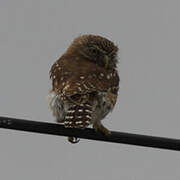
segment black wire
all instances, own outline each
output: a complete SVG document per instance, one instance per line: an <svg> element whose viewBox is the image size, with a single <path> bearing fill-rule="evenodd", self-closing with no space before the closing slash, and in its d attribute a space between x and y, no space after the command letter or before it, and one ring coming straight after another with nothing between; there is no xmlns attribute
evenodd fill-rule
<svg viewBox="0 0 180 180"><path fill-rule="evenodd" d="M67 136L80 138L87 139L103 141L110 142L128 144L142 146L158 148L165 149L180 151L180 140L178 139L172 139L168 138L151 136L134 134L127 133L121 132L116 132L112 131L110 136L106 136L102 134L97 132L96 133L94 129L89 128L85 129L65 128L63 125L52 123L34 121L4 117L0 117L0 128L12 129L17 130L47 134L63 136Z"/></svg>

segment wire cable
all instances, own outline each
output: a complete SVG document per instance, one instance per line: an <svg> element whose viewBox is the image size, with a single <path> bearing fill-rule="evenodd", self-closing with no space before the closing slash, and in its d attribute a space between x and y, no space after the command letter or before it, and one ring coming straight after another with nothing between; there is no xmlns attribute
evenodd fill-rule
<svg viewBox="0 0 180 180"><path fill-rule="evenodd" d="M120 143L133 145L149 147L165 149L172 150L180 151L180 139L176 139L161 137L152 136L135 134L120 132L111 131L111 135L110 136L106 136L90 128L82 129L70 128L66 128L62 125L54 123L41 122L28 120L19 119L6 117L0 117L0 128L4 128L9 129L24 131L38 133L53 135L63 136L67 136L80 138L107 142Z"/></svg>

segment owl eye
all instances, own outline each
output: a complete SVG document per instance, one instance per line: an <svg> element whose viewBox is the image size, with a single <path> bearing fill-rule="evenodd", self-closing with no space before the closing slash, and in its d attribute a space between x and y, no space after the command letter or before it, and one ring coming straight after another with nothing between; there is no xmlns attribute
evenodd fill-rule
<svg viewBox="0 0 180 180"><path fill-rule="evenodd" d="M95 48L89 48L89 52L94 55L98 54L98 50Z"/></svg>

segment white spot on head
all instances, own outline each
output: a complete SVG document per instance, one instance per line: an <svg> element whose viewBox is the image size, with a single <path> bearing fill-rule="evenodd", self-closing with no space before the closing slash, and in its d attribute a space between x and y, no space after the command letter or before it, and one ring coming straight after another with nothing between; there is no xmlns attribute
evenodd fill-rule
<svg viewBox="0 0 180 180"><path fill-rule="evenodd" d="M60 64L56 63L56 67L59 67L59 65Z"/></svg>
<svg viewBox="0 0 180 180"><path fill-rule="evenodd" d="M56 76L54 74L53 79L56 79Z"/></svg>
<svg viewBox="0 0 180 180"><path fill-rule="evenodd" d="M80 79L85 79L85 77L84 76L80 76Z"/></svg>
<svg viewBox="0 0 180 180"><path fill-rule="evenodd" d="M63 81L64 79L64 77L61 77L60 80Z"/></svg>
<svg viewBox="0 0 180 180"><path fill-rule="evenodd" d="M83 109L80 109L77 111L82 112L83 112Z"/></svg>
<svg viewBox="0 0 180 180"><path fill-rule="evenodd" d="M110 79L110 75L107 75L107 79Z"/></svg>
<svg viewBox="0 0 180 180"><path fill-rule="evenodd" d="M104 74L102 73L99 74L101 75L99 76L104 77Z"/></svg>

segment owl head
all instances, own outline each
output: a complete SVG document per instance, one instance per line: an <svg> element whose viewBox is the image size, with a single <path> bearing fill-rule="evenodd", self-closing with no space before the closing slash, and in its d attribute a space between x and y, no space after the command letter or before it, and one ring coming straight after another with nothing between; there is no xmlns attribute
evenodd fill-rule
<svg viewBox="0 0 180 180"><path fill-rule="evenodd" d="M100 66L107 69L111 69L116 67L117 61L117 57L118 47L111 41L103 37L95 35L84 35L80 36L75 39L74 40L70 46L67 51L67 53L77 55Z"/></svg>

